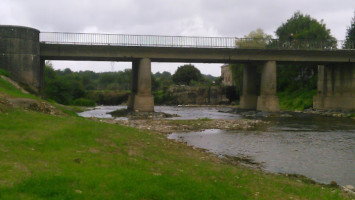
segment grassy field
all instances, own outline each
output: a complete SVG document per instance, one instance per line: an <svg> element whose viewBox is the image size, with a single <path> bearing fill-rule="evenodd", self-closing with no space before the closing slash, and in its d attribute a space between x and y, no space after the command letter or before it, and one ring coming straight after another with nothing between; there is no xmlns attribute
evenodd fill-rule
<svg viewBox="0 0 355 200"><path fill-rule="evenodd" d="M258 170L251 169L238 165L231 164L212 155L166 139L166 135L143 131L132 128L98 122L74 116L64 115L55 116L36 112L14 109L0 112L0 199L93 199L243 199L347 199L344 195L337 189L305 182L300 179L264 173ZM3 87L0 92L8 92ZM0 89L3 84L0 80Z"/></svg>

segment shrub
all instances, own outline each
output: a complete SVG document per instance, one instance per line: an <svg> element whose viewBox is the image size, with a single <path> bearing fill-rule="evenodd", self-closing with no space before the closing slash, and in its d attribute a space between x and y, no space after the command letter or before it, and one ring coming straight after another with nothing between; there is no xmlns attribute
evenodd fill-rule
<svg viewBox="0 0 355 200"><path fill-rule="evenodd" d="M176 97L170 92L165 92L161 90L154 92L153 93L154 98L154 102L156 105L169 104L176 104L177 102Z"/></svg>
<svg viewBox="0 0 355 200"><path fill-rule="evenodd" d="M73 105L80 106L92 106L90 107L97 105L94 103L96 102L90 99L80 98L79 99L75 99L71 104Z"/></svg>

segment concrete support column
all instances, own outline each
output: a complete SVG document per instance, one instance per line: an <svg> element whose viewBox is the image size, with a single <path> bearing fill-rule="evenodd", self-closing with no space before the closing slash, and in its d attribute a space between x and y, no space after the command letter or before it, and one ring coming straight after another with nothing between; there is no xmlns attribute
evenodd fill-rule
<svg viewBox="0 0 355 200"><path fill-rule="evenodd" d="M45 79L44 75L45 77L44 73L45 69L45 61L44 59L40 59L39 77L39 91L42 95L43 94L45 85L45 80L43 79Z"/></svg>
<svg viewBox="0 0 355 200"><path fill-rule="evenodd" d="M268 61L263 64L261 74L261 86L260 95L257 100L257 110L262 111L274 112L278 112L280 110L278 97L276 95L276 61Z"/></svg>
<svg viewBox="0 0 355 200"><path fill-rule="evenodd" d="M248 64L250 65L244 65L243 70L243 84L242 95L240 98L240 108L243 109L251 109L255 110L257 107L257 76L256 72L257 70L257 66L252 64Z"/></svg>
<svg viewBox="0 0 355 200"><path fill-rule="evenodd" d="M132 91L130 99L129 98L128 108L134 111L143 112L153 112L154 110L154 98L152 94L151 93L151 62L149 58L142 58L132 63Z"/></svg>
<svg viewBox="0 0 355 200"><path fill-rule="evenodd" d="M128 102L127 109L133 111L134 103L134 98L137 93L138 77L138 70L139 64L138 60L134 60L133 62L132 60L132 66L131 83L131 93L129 97Z"/></svg>
<svg viewBox="0 0 355 200"><path fill-rule="evenodd" d="M319 109L323 109L324 107L324 97L326 96L327 90L327 74L325 70L325 66L323 65L318 65L318 71L317 90L317 94L313 99L313 108Z"/></svg>
<svg viewBox="0 0 355 200"><path fill-rule="evenodd" d="M341 110L346 111L355 110L355 63L345 63L343 64L330 64L323 66L318 66L318 74L317 91L317 95L313 99L313 106L315 109L326 110Z"/></svg>

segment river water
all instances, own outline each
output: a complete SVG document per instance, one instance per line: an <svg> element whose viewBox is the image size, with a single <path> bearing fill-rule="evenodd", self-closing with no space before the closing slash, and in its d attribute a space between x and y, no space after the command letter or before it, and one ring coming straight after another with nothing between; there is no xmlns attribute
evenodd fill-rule
<svg viewBox="0 0 355 200"><path fill-rule="evenodd" d="M309 177L318 182L327 183L334 181L341 185L355 185L355 125L354 121L346 118L332 118L313 115L293 114L293 117L269 117L261 120L271 121L275 124L266 131L227 131L216 129L211 129L200 132L178 133L172 133L167 138L186 142L190 145L208 150L216 154L242 157L246 157L260 164L264 170L277 173L300 174ZM186 107L164 106L156 106L154 111L180 115L174 119L195 119L199 118L222 119L235 119L242 118L240 115L220 112L216 108L210 107ZM123 106L101 106L93 110L78 114L85 117L96 117L111 118L111 116L105 113L121 108L126 108Z"/></svg>

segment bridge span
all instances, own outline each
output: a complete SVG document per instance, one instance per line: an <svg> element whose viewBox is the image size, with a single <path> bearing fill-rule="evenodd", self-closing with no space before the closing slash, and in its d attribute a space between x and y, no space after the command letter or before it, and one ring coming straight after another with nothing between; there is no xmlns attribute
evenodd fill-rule
<svg viewBox="0 0 355 200"><path fill-rule="evenodd" d="M245 63L243 78L243 90L240 107L244 109L255 109L263 111L279 111L279 103L276 94L276 68L278 63L310 63L318 65L318 92L314 99L314 107L318 109L338 110L355 110L355 53L354 46L344 48L341 41L314 41L306 40L284 41L272 39L239 38L231 37L206 37L135 35L111 34L56 33L41 32L33 28L16 26L0 26L0 67L9 71L15 80L31 86L36 90L41 90L44 86L44 66L45 60L80 60L103 61L132 61L132 92L129 102L129 109L140 111L154 111L154 101L151 92L151 62L189 62L212 63ZM256 68L261 66L261 88L259 97L256 89Z"/></svg>

